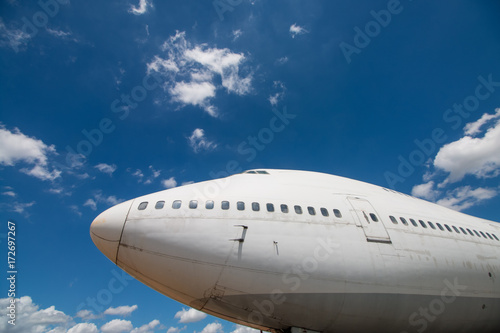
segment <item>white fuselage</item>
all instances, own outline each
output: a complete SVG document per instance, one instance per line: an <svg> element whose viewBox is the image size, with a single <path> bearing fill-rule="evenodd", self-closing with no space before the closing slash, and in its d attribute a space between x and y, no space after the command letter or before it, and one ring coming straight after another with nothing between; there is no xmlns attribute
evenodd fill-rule
<svg viewBox="0 0 500 333"><path fill-rule="evenodd" d="M110 208L95 219L91 227L91 236L98 248L113 262L140 281L167 296L194 308L231 321L264 330L284 331L298 329L321 332L500 332L500 227L497 223L473 217L381 187L336 176L311 172L284 170L257 170L221 179L188 185L140 197Z"/></svg>

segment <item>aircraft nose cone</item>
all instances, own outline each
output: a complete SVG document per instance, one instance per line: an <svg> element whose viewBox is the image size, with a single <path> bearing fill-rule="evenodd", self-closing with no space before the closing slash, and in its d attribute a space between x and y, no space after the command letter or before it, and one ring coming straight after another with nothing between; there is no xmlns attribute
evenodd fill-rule
<svg viewBox="0 0 500 333"><path fill-rule="evenodd" d="M112 261L116 263L118 248L122 232L128 213L132 201L128 201L112 207L103 212L95 218L90 227L90 235L97 248Z"/></svg>

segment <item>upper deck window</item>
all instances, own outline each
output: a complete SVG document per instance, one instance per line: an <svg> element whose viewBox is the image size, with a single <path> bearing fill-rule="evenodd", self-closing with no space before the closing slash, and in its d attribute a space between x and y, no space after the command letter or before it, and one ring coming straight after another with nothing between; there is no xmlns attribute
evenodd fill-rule
<svg viewBox="0 0 500 333"><path fill-rule="evenodd" d="M419 220L419 222L423 228L427 228L427 225L423 222L425 221Z"/></svg>
<svg viewBox="0 0 500 333"><path fill-rule="evenodd" d="M155 209L163 209L165 202L166 201L158 201L155 205Z"/></svg>
<svg viewBox="0 0 500 333"><path fill-rule="evenodd" d="M486 232L486 234L489 238L493 240L493 239L490 234Z"/></svg>
<svg viewBox="0 0 500 333"><path fill-rule="evenodd" d="M481 235L485 238L487 238L485 234L483 233L485 232L480 231Z"/></svg>
<svg viewBox="0 0 500 333"><path fill-rule="evenodd" d="M455 231L456 233L460 233L460 232L456 226L452 226L452 227Z"/></svg>
<svg viewBox="0 0 500 333"><path fill-rule="evenodd" d="M314 207L308 206L307 208L310 215L316 215L316 213Z"/></svg>
<svg viewBox="0 0 500 333"><path fill-rule="evenodd" d="M390 216L390 219L393 224L398 224L398 221L397 220L394 216Z"/></svg>
<svg viewBox="0 0 500 333"><path fill-rule="evenodd" d="M244 209L245 211L245 203L241 201L238 201L237 204L237 210L243 211Z"/></svg>
<svg viewBox="0 0 500 333"><path fill-rule="evenodd" d="M481 237L481 235L475 230L473 230L475 234L479 237Z"/></svg>
<svg viewBox="0 0 500 333"><path fill-rule="evenodd" d="M468 229L466 229L469 234L473 236L474 236L474 234L471 230L467 228Z"/></svg>
<svg viewBox="0 0 500 333"><path fill-rule="evenodd" d="M273 212L275 211L274 206L272 203L267 203L266 206L268 212Z"/></svg>
<svg viewBox="0 0 500 333"><path fill-rule="evenodd" d="M429 221L427 222L431 228L435 230L436 228L432 222Z"/></svg>
<svg viewBox="0 0 500 333"><path fill-rule="evenodd" d="M252 202L252 210L255 211L259 211L260 209L260 204L257 202Z"/></svg>
<svg viewBox="0 0 500 333"><path fill-rule="evenodd" d="M208 209L213 209L214 207L214 202L213 200L210 200L206 201L206 203L205 208Z"/></svg>
<svg viewBox="0 0 500 333"><path fill-rule="evenodd" d="M281 207L281 211L284 213L288 213L289 212L289 208L288 207L286 204L281 204L280 209Z"/></svg>
<svg viewBox="0 0 500 333"><path fill-rule="evenodd" d="M182 201L180 200L175 200L174 202L173 200L172 207L174 209L179 209L181 207Z"/></svg>
<svg viewBox="0 0 500 333"><path fill-rule="evenodd" d="M221 204L221 208L224 210L228 210L230 208L230 204L229 201L222 201Z"/></svg>
<svg viewBox="0 0 500 333"><path fill-rule="evenodd" d="M333 210L335 216L338 218L342 218L342 214L341 214L340 210L336 209Z"/></svg>
<svg viewBox="0 0 500 333"><path fill-rule="evenodd" d="M492 234L493 237L498 241L499 240L495 234Z"/></svg>
<svg viewBox="0 0 500 333"><path fill-rule="evenodd" d="M141 202L138 207L138 210L145 210L148 204L148 202Z"/></svg>
<svg viewBox="0 0 500 333"><path fill-rule="evenodd" d="M411 222L413 226L417 227L418 226L415 220L411 218L410 217L410 222Z"/></svg>
<svg viewBox="0 0 500 333"><path fill-rule="evenodd" d="M401 217L400 218L400 219L403 224L403 225L407 226L408 224L408 223L405 218Z"/></svg>
<svg viewBox="0 0 500 333"><path fill-rule="evenodd" d="M440 230L444 231L444 230L443 226L439 223L436 223L436 224Z"/></svg>
<svg viewBox="0 0 500 333"><path fill-rule="evenodd" d="M198 201L196 200L191 200L189 203L189 208L192 209L196 209L198 205Z"/></svg>
<svg viewBox="0 0 500 333"><path fill-rule="evenodd" d="M329 215L328 210L325 208L320 208L321 214L326 217L330 216Z"/></svg>
<svg viewBox="0 0 500 333"><path fill-rule="evenodd" d="M296 206L295 204L294 209L297 214L302 214L302 210L301 206L297 205Z"/></svg>
<svg viewBox="0 0 500 333"><path fill-rule="evenodd" d="M446 229L450 232L452 232L452 229L446 224L444 225Z"/></svg>
<svg viewBox="0 0 500 333"><path fill-rule="evenodd" d="M467 235L467 232L463 229L465 228L460 227L461 232L466 235Z"/></svg>

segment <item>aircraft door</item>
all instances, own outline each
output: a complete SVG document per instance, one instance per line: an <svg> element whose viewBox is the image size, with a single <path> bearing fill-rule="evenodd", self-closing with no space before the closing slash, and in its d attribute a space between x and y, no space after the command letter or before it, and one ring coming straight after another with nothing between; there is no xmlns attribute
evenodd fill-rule
<svg viewBox="0 0 500 333"><path fill-rule="evenodd" d="M355 219L358 219L357 223L359 223L362 227L368 242L392 243L388 233L381 219L381 218L369 201L356 197L348 197L348 200L353 208L353 214Z"/></svg>

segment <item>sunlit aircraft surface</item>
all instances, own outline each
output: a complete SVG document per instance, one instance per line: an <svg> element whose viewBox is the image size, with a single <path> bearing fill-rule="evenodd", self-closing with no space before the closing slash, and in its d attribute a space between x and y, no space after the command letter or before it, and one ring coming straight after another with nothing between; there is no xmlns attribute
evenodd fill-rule
<svg viewBox="0 0 500 333"><path fill-rule="evenodd" d="M313 172L265 169L248 171L222 179L192 184L147 195L119 204L100 214L90 227L93 243L114 263L144 284L177 301L215 316L237 323L268 331L303 332L396 332L500 332L500 227L498 223L470 216L385 188L341 177Z"/></svg>

